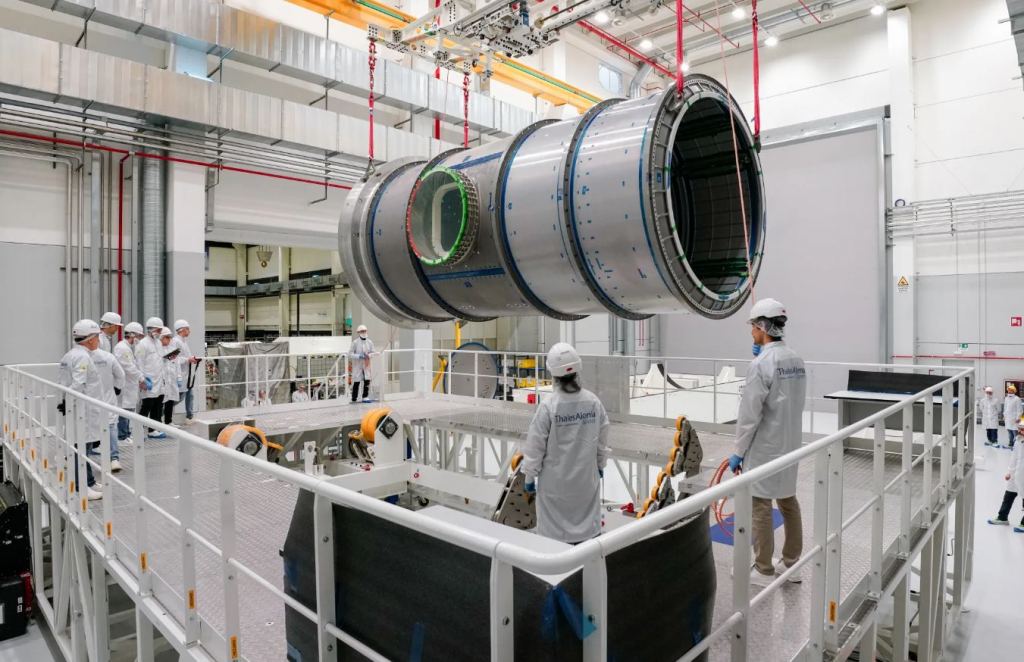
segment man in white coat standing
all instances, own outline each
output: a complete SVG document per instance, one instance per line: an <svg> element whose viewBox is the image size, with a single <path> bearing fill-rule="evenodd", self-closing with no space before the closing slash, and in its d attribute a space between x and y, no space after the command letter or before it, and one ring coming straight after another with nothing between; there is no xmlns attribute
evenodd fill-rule
<svg viewBox="0 0 1024 662"><path fill-rule="evenodd" d="M1017 389L1015 385L1011 384L1007 386L1007 393L1003 403L1003 413L1004 425L1008 433L1007 446L1011 450L1014 446L1017 433L1017 425L1021 418L1022 414L1022 402L1017 393Z"/></svg>
<svg viewBox="0 0 1024 662"><path fill-rule="evenodd" d="M984 390L984 396L978 401L977 408L981 418L981 423L986 432L986 446L998 446L998 435L1000 407L1000 403L994 398L994 393L991 386L986 386Z"/></svg>
<svg viewBox="0 0 1024 662"><path fill-rule="evenodd" d="M738 412L734 453L729 459L729 465L735 474L741 468L752 470L799 448L802 442L802 419L806 393L806 373L803 360L782 341L788 316L785 307L776 300L768 298L756 302L751 311L750 320L755 359L749 366ZM751 582L764 585L770 582L777 570L773 559L774 543L772 504L773 499L782 514L785 536L779 572L796 563L802 552L802 523L800 506L796 496L798 467L793 465L753 485L752 532L755 560L751 575Z"/></svg>
<svg viewBox="0 0 1024 662"><path fill-rule="evenodd" d="M349 352L349 356L351 371L352 386L351 401L356 403L359 399L360 384L362 386L362 398L363 402L369 402L369 389L371 377L370 364L371 356L375 351L373 342L368 338L366 325L360 325L357 329L357 335L352 341Z"/></svg>
<svg viewBox="0 0 1024 662"><path fill-rule="evenodd" d="M135 346L145 335L143 328L138 322L131 322L124 327L124 339L117 343L114 348L113 354L120 364L125 373L125 386L120 395L120 408L134 412L138 404L140 393L146 386L144 375L138 366L135 351ZM133 444L130 421L124 417L120 417L118 421L118 428L117 437L119 443Z"/></svg>
<svg viewBox="0 0 1024 662"><path fill-rule="evenodd" d="M1013 503L1019 494L1024 493L1024 422L1017 422L1017 434L1018 438L1011 456L1011 461L1005 477L1007 484L1000 509L996 517L988 520L989 525L1008 525L1009 514ZM1019 526L1014 526L1014 531L1018 533L1024 533L1024 517Z"/></svg>

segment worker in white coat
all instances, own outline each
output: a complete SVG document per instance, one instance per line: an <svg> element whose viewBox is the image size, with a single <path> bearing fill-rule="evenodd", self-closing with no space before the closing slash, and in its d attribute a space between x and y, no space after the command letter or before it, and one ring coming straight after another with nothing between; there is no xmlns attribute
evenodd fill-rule
<svg viewBox="0 0 1024 662"><path fill-rule="evenodd" d="M113 354L121 366L125 374L125 385L120 394L119 406L123 409L134 412L138 404L141 390L145 388L146 384L142 371L139 369L135 353L136 344L145 336L142 326L135 321L124 326L124 338L115 345ZM131 424L128 418L121 416L118 420L117 438L119 444L132 444L133 440L131 436Z"/></svg>
<svg viewBox="0 0 1024 662"><path fill-rule="evenodd" d="M359 400L360 385L362 385L362 398L363 402L369 402L369 388L371 379L370 360L375 351L373 342L368 339L368 331L366 325L359 325L356 331L356 336L350 345L349 355L352 385L351 402Z"/></svg>
<svg viewBox="0 0 1024 662"><path fill-rule="evenodd" d="M977 408L981 418L982 427L986 430L986 446L998 446L998 440L999 416L1001 409L1000 404L994 397L994 392L991 386L984 387L984 396L977 402Z"/></svg>
<svg viewBox="0 0 1024 662"><path fill-rule="evenodd" d="M1003 420L1008 434L1007 447L1011 449L1014 447L1017 434L1017 424L1020 420L1024 409L1021 399L1017 396L1017 389L1015 385L1011 384L1007 386L1007 393L1003 403Z"/></svg>
<svg viewBox="0 0 1024 662"><path fill-rule="evenodd" d="M98 347L91 355L94 363L99 373L102 385L102 400L110 405L118 406L120 394L123 390L125 383L125 373L122 367L114 355ZM121 471L119 456L117 433L117 420L119 416L112 412L104 412L106 423L102 431L109 437L110 470L114 473ZM100 458L100 453L90 450L90 454Z"/></svg>
<svg viewBox="0 0 1024 662"><path fill-rule="evenodd" d="M146 322L146 336L138 342L135 348L137 363L143 375L145 386L141 394L142 402L139 413L153 420L161 421L163 413L163 377L164 363L159 338L161 331L164 327L161 319L157 317L151 317ZM167 437L164 433L149 429L148 438L161 439Z"/></svg>
<svg viewBox="0 0 1024 662"><path fill-rule="evenodd" d="M195 372L201 360L199 357L194 356L188 342L191 333L189 324L186 320L181 319L174 321L175 341L180 350L178 363L183 385L183 389L179 396L179 400L185 403L186 422L191 422L193 418L193 389L188 385L193 381Z"/></svg>
<svg viewBox="0 0 1024 662"><path fill-rule="evenodd" d="M802 442L802 417L806 394L806 373L803 360L782 341L788 316L785 307L775 299L767 298L756 302L752 308L749 320L755 357L748 369L737 418L734 453L729 459L729 466L735 473L741 469L752 470L799 448ZM751 574L752 581L759 584L767 584L775 574L772 500L776 503L783 517L785 540L780 563L787 568L796 563L802 552L802 526L800 505L796 497L798 467L793 465L752 485L752 533L755 561Z"/></svg>
<svg viewBox="0 0 1024 662"><path fill-rule="evenodd" d="M604 407L598 398L579 384L580 357L572 346L566 343L556 343L547 355L547 367L554 380L552 395L541 402L530 425L523 451L522 470L525 476L527 492L536 493L537 505L537 531L540 535L574 545L599 535L601 529L600 506L600 481L610 452L607 443L609 421Z"/></svg>
<svg viewBox="0 0 1024 662"><path fill-rule="evenodd" d="M97 400L103 400L103 391L100 376L90 354L99 347L101 330L96 321L85 319L74 323L72 334L75 344L61 359L58 372L58 384ZM64 396L58 406L58 411L66 416L69 410L75 413L75 420L66 417L65 423L69 430L74 430L77 423L86 449L98 444L104 429L105 413L99 408L80 401L69 407L70 396ZM93 501L102 497L101 485L95 481L91 465L86 462L86 498ZM77 454L69 459L74 465L75 485L81 490L78 468L79 463ZM80 448L77 442L74 449Z"/></svg>
<svg viewBox="0 0 1024 662"><path fill-rule="evenodd" d="M163 396L162 411L162 421L168 425L172 425L173 417L173 411L179 400L180 395L183 390L180 365L178 360L181 352L179 345L175 340L174 335L168 327L162 327L159 337L161 354L163 358L162 391Z"/></svg>
<svg viewBox="0 0 1024 662"><path fill-rule="evenodd" d="M305 382L297 382L295 390L292 395L292 402L295 403L306 402L310 401L310 397Z"/></svg>
<svg viewBox="0 0 1024 662"><path fill-rule="evenodd" d="M113 312L106 312L100 319L99 323L101 330L99 349L112 353L114 347L118 341L117 336L119 330L122 326L122 320L120 314Z"/></svg>
<svg viewBox="0 0 1024 662"><path fill-rule="evenodd" d="M988 520L989 525L1008 525L1009 514L1013 503L1019 494L1024 493L1024 422L1017 422L1016 442L1012 452L1010 464L1005 477L1007 484L1000 509L996 517ZM1018 533L1024 533L1024 518L1023 516L1020 525L1014 527L1014 531Z"/></svg>

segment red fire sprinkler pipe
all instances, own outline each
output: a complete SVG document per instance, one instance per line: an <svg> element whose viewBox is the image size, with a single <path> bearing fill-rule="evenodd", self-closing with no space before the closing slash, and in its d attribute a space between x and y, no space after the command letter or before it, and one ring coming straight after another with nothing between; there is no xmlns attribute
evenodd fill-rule
<svg viewBox="0 0 1024 662"><path fill-rule="evenodd" d="M651 66L660 73L673 79L676 79L676 74L649 57L641 53L629 45L610 34L585 21L580 21L576 24L584 29L596 35L603 40L617 47L630 55Z"/></svg>
<svg viewBox="0 0 1024 662"><path fill-rule="evenodd" d="M124 191L124 164L130 155L125 155L119 160L118 179L118 237L117 260L117 272L118 276L117 287L117 311L119 315L123 315L123 245L124 229L123 225ZM120 339L122 336L122 327L118 327L118 333Z"/></svg>

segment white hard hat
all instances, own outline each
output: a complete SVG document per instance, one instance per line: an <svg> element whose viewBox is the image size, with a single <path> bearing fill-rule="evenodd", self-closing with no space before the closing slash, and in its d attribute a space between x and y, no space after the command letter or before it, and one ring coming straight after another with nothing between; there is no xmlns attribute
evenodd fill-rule
<svg viewBox="0 0 1024 662"><path fill-rule="evenodd" d="M787 313L785 308L781 302L772 298L767 298L757 301L752 307L748 321L752 322L757 319L762 318L768 318L787 317Z"/></svg>
<svg viewBox="0 0 1024 662"><path fill-rule="evenodd" d="M147 319L145 326L150 329L155 328L160 328L164 326L162 319L158 317L151 317Z"/></svg>
<svg viewBox="0 0 1024 662"><path fill-rule="evenodd" d="M993 388L990 386L986 386L983 390L987 393L991 393L993 392Z"/></svg>
<svg viewBox="0 0 1024 662"><path fill-rule="evenodd" d="M159 336L162 337L173 337L173 333L170 329L166 327L161 327Z"/></svg>
<svg viewBox="0 0 1024 662"><path fill-rule="evenodd" d="M144 329L138 322L132 322L127 324L124 328L124 332L139 335L144 335Z"/></svg>
<svg viewBox="0 0 1024 662"><path fill-rule="evenodd" d="M368 330L366 326L362 324L361 324L357 327L356 331L357 333L361 333L366 332Z"/></svg>
<svg viewBox="0 0 1024 662"><path fill-rule="evenodd" d="M174 329L176 332L184 328L189 328L190 326L188 322L183 319L179 319L174 322Z"/></svg>
<svg viewBox="0 0 1024 662"><path fill-rule="evenodd" d="M114 312L107 312L100 318L100 322L102 323L119 326L122 326L122 319L120 315Z"/></svg>
<svg viewBox="0 0 1024 662"><path fill-rule="evenodd" d="M96 322L90 319L84 319L77 322L73 325L72 334L76 340L83 340L101 333L101 329Z"/></svg>
<svg viewBox="0 0 1024 662"><path fill-rule="evenodd" d="M552 346L548 353L546 362L547 368L553 377L562 377L571 374L578 373L581 365L581 360L577 352L573 346L567 343L561 342Z"/></svg>

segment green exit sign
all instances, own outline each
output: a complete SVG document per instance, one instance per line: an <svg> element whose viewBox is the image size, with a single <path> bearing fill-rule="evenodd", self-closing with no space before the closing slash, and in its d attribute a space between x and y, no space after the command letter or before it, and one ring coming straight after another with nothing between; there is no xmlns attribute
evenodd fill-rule
<svg viewBox="0 0 1024 662"><path fill-rule="evenodd" d="M965 343L961 343L959 346L960 350L964 350L968 349L969 345L970 344Z"/></svg>

